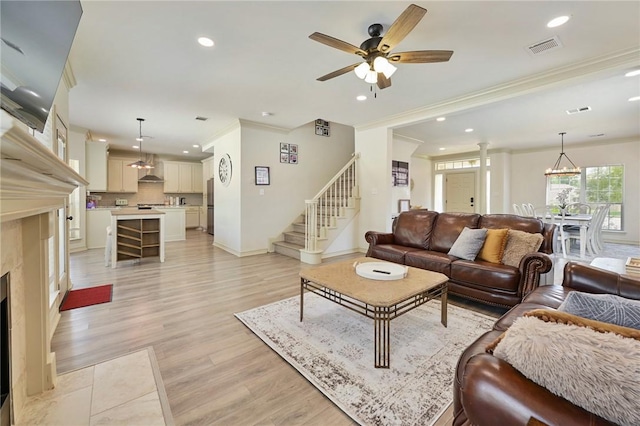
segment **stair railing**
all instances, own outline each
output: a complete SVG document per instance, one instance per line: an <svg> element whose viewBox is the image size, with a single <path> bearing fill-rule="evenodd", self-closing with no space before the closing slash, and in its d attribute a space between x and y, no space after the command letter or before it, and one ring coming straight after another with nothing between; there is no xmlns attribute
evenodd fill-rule
<svg viewBox="0 0 640 426"><path fill-rule="evenodd" d="M326 228L334 225L335 219L343 214L343 209L349 206L349 202L353 197L357 196L357 180L356 165L360 155L354 153L351 159L317 194L312 200L305 200L305 251L314 252L318 251L318 239Z"/></svg>

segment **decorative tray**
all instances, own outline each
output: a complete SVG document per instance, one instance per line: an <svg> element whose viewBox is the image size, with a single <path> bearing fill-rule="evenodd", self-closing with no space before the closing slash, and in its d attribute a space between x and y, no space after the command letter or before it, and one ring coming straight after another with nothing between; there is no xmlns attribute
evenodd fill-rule
<svg viewBox="0 0 640 426"><path fill-rule="evenodd" d="M354 266L356 273L360 276L368 279L379 280L396 280L403 279L407 275L408 267L391 263L383 262L369 262L361 263L355 262Z"/></svg>

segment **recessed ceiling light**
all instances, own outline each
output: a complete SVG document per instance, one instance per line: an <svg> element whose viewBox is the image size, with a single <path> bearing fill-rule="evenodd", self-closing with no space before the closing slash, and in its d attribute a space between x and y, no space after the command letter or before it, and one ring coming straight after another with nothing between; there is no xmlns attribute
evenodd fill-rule
<svg viewBox="0 0 640 426"><path fill-rule="evenodd" d="M265 111L260 114L264 117L266 117L273 116L274 114L270 112Z"/></svg>
<svg viewBox="0 0 640 426"><path fill-rule="evenodd" d="M196 144L195 144L191 146L194 148L198 148L200 146Z"/></svg>
<svg viewBox="0 0 640 426"><path fill-rule="evenodd" d="M140 147L137 145L133 145L132 148L137 149Z"/></svg>
<svg viewBox="0 0 640 426"><path fill-rule="evenodd" d="M625 77L631 77L640 75L640 69L638 69L636 70L630 71L625 74Z"/></svg>
<svg viewBox="0 0 640 426"><path fill-rule="evenodd" d="M99 142L107 142L107 140L103 138L98 139Z"/></svg>
<svg viewBox="0 0 640 426"><path fill-rule="evenodd" d="M554 28L562 25L566 23L570 18L569 16L560 16L553 19L547 23L547 27L550 28Z"/></svg>
<svg viewBox="0 0 640 426"><path fill-rule="evenodd" d="M636 97L632 97L627 100L631 101L638 101L640 100L640 96L634 96Z"/></svg>
<svg viewBox="0 0 640 426"><path fill-rule="evenodd" d="M436 120L436 121L441 122L446 120L446 117L438 117Z"/></svg>
<svg viewBox="0 0 640 426"><path fill-rule="evenodd" d="M211 39L207 37L199 37L197 41L198 41L199 44L205 47L210 47L214 46L214 41Z"/></svg>
<svg viewBox="0 0 640 426"><path fill-rule="evenodd" d="M360 95L355 98L359 101L363 101L367 99L367 96L363 95Z"/></svg>
<svg viewBox="0 0 640 426"><path fill-rule="evenodd" d="M441 147L440 146L439 151L443 151L447 149L443 147Z"/></svg>
<svg viewBox="0 0 640 426"><path fill-rule="evenodd" d="M186 150L183 150L184 155L185 154L188 154L190 152Z"/></svg>
<svg viewBox="0 0 640 426"><path fill-rule="evenodd" d="M468 128L464 130L466 131L465 132L469 133L474 131L474 129L472 128Z"/></svg>

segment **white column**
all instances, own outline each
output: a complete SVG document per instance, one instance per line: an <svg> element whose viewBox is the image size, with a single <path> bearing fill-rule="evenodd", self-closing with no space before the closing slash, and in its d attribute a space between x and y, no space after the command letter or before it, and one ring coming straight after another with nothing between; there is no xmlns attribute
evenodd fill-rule
<svg viewBox="0 0 640 426"><path fill-rule="evenodd" d="M487 186L486 177L487 171L486 164L487 154L487 150L488 142L482 142L477 144L480 148L480 167L479 186L480 184L479 193L476 202L477 207L476 211L482 214L486 214L487 198Z"/></svg>

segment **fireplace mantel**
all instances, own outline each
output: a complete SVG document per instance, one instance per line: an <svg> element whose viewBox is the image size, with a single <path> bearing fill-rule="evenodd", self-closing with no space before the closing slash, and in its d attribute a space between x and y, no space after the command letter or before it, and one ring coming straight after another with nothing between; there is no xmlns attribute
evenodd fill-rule
<svg viewBox="0 0 640 426"><path fill-rule="evenodd" d="M4 111L1 111L0 122L0 150L1 154L0 171L0 221L3 222L28 217L62 207L62 200L72 192L76 187L89 184L86 180L27 132L20 123Z"/></svg>

